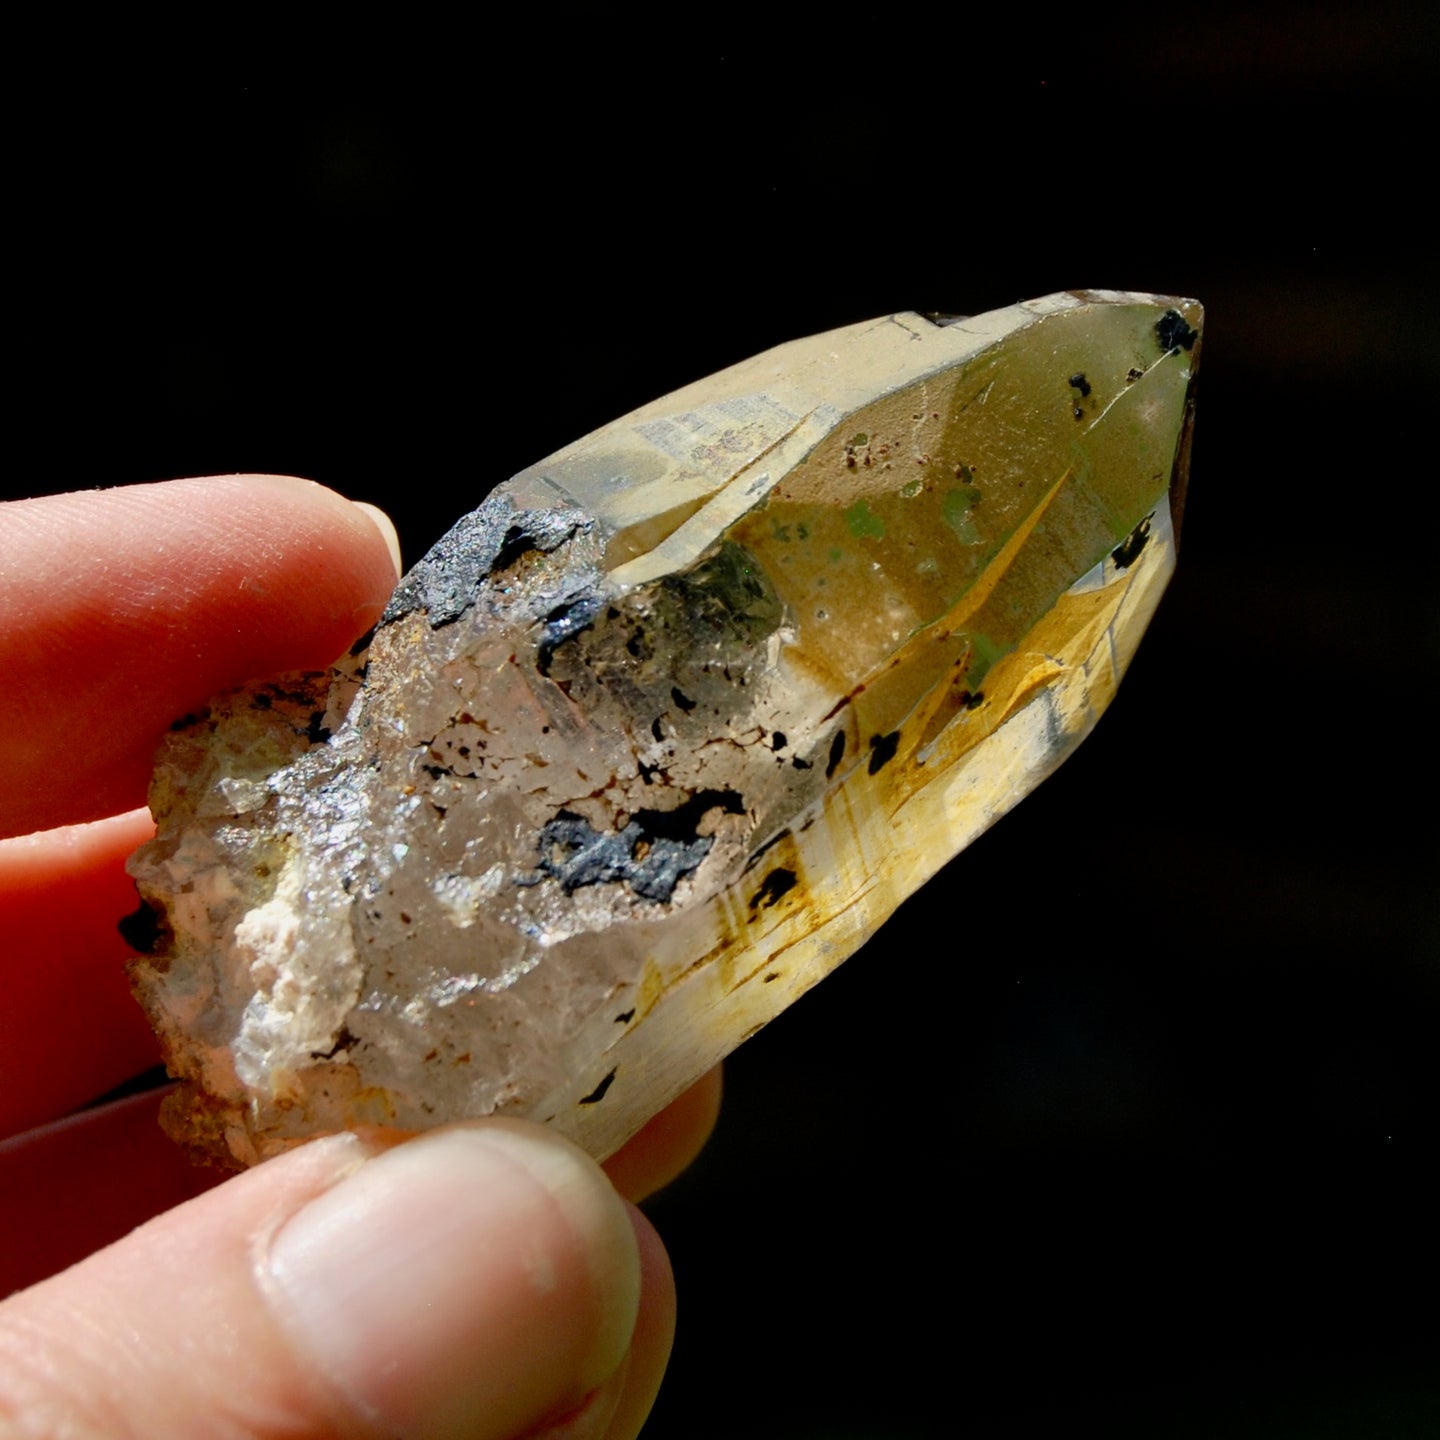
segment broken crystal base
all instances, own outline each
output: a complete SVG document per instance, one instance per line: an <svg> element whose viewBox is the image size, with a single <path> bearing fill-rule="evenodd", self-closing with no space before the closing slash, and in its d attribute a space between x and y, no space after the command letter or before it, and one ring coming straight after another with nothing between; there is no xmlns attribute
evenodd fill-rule
<svg viewBox="0 0 1440 1440"><path fill-rule="evenodd" d="M1173 567L1202 311L1194 301L1077 291L948 324L901 313L780 347L636 411L502 484L405 576L375 633L329 673L286 676L222 698L163 744L150 796L159 834L131 862L159 938L132 976L182 1086L167 1104L171 1132L210 1157L246 1164L317 1133L374 1123L417 1128L498 1111L548 1121L601 1157L864 942L898 904L1058 765L1110 701Z"/></svg>

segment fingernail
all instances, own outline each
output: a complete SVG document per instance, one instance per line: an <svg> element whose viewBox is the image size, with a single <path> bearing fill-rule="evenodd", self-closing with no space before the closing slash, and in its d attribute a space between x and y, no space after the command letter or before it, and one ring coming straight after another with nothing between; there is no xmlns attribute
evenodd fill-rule
<svg viewBox="0 0 1440 1440"><path fill-rule="evenodd" d="M380 531L390 553L397 577L402 574L402 559L399 538L393 522L386 512L373 504L361 501L351 501L355 506L366 513Z"/></svg>
<svg viewBox="0 0 1440 1440"><path fill-rule="evenodd" d="M373 1158L285 1222L261 1262L263 1287L302 1359L311 1358L350 1401L390 1434L487 1437L511 1436L576 1407L621 1366L630 1345L641 1293L638 1246L626 1209L593 1161L560 1137L521 1122L487 1121L430 1132Z"/></svg>

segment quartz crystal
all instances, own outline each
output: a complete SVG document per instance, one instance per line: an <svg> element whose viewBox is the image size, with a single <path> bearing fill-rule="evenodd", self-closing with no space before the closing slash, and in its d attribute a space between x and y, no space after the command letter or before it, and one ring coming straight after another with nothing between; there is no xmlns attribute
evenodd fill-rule
<svg viewBox="0 0 1440 1440"><path fill-rule="evenodd" d="M245 1165L314 1134L375 1123L415 1128L498 1111L552 1123L601 1157L865 941L898 904L1065 759L1107 705L1173 568L1202 311L1193 301L1114 292L1069 292L964 320L899 314L784 345L642 408L502 483L403 578L378 628L329 672L285 675L228 696L178 726L161 747L150 797L159 833L132 861L154 941L132 975L181 1086L167 1103L167 1128L209 1157Z"/></svg>

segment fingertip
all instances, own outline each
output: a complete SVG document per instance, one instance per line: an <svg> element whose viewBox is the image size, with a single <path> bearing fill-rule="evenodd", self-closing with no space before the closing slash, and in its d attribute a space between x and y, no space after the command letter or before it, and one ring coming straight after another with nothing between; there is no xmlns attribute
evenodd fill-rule
<svg viewBox="0 0 1440 1440"><path fill-rule="evenodd" d="M330 1136L266 1162L146 1225L87 1261L0 1304L0 1412L38 1415L44 1433L146 1434L160 1440L211 1432L215 1415L243 1434L392 1435L508 1440L562 1424L567 1440L618 1434L609 1424L617 1408L647 1405L668 1349L673 1303L663 1252L590 1159L553 1132L521 1122L490 1120L454 1126L402 1140L389 1134Z"/></svg>
<svg viewBox="0 0 1440 1440"><path fill-rule="evenodd" d="M673 1344L676 1319L676 1298L673 1272L664 1244L646 1216L635 1205L628 1206L640 1257L642 1301L631 1342L620 1400L604 1434L606 1440L632 1440L639 1435L659 1392Z"/></svg>
<svg viewBox="0 0 1440 1440"><path fill-rule="evenodd" d="M389 515L379 507L364 501L353 501L352 504L368 516L379 530L391 559L397 581L402 572L403 566L399 537L395 526Z"/></svg>
<svg viewBox="0 0 1440 1440"><path fill-rule="evenodd" d="M124 869L127 857L155 833L149 810L138 809L105 820L0 840L0 933L7 938L0 959L0 1093L0 1137L16 1134L66 1115L160 1061L153 1032L133 999L123 966L133 954L116 923L137 905L134 884Z"/></svg>
<svg viewBox="0 0 1440 1440"><path fill-rule="evenodd" d="M651 1120L603 1165L616 1189L630 1201L640 1201L673 1181L699 1155L718 1121L723 1091L723 1066L716 1066Z"/></svg>
<svg viewBox="0 0 1440 1440"><path fill-rule="evenodd" d="M169 724L225 689L283 670L324 668L376 623L395 585L396 567L391 538L376 514L311 481L273 475L227 475L46 497L0 505L0 611L11 620L0 639L7 684L0 696L0 730L8 742L0 758L0 833L17 834L103 817L143 802L154 746Z"/></svg>
<svg viewBox="0 0 1440 1440"><path fill-rule="evenodd" d="M346 563L368 593L364 603L381 609L399 575L401 566L399 538L392 520L382 509L368 502L351 500L340 492L319 482L301 477L263 473L237 474L167 482L153 488L195 487L205 507L216 513L228 502L233 510L232 544L248 545L257 559L275 556L277 537L284 546L304 536L303 547L313 552L317 544L324 549L324 536L340 543L336 558ZM259 491L271 491L270 503L257 503ZM377 533L383 545L377 549L374 543Z"/></svg>
<svg viewBox="0 0 1440 1440"><path fill-rule="evenodd" d="M524 1433L550 1416L573 1410L618 1374L626 1362L641 1307L642 1249L629 1213L592 1160L554 1133L518 1122L490 1120L428 1132L382 1154L290 1219L278 1232L262 1264L262 1282L283 1327L359 1413L373 1417L387 1433L495 1437Z"/></svg>

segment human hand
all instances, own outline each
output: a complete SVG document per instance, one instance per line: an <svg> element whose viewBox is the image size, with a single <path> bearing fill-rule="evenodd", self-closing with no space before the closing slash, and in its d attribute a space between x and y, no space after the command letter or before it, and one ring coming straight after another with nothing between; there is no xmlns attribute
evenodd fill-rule
<svg viewBox="0 0 1440 1440"><path fill-rule="evenodd" d="M127 991L116 921L136 905L123 860L152 830L142 804L154 746L167 724L220 690L270 672L323 666L378 618L398 569L388 522L309 482L237 475L0 505L0 838L0 956L0 1154L0 1294L63 1269L0 1303L0 1432L168 1436L224 1435L557 1437L617 1440L637 1434L661 1378L673 1325L673 1293L664 1249L632 1201L673 1177L702 1145L718 1106L718 1076L700 1083L608 1163L610 1177L556 1135L522 1122L480 1121L416 1137L381 1131L321 1139L225 1182L187 1167L156 1126L154 1093L61 1118L156 1062L155 1041Z"/></svg>

